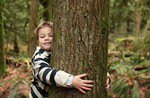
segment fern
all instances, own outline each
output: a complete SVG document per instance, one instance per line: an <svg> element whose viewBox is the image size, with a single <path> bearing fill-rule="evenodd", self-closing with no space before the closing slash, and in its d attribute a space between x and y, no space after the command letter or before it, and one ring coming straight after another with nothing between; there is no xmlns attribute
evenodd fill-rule
<svg viewBox="0 0 150 98"><path fill-rule="evenodd" d="M130 84L128 82L127 83L125 78L124 78L120 78L116 80L115 80L112 85L111 90L112 91L119 97L120 96L127 96L129 91ZM125 79L125 80L124 81L124 79Z"/></svg>
<svg viewBox="0 0 150 98"><path fill-rule="evenodd" d="M140 92L138 86L138 82L136 81L134 81L133 89L132 90L131 97L129 98L140 98Z"/></svg>
<svg viewBox="0 0 150 98"><path fill-rule="evenodd" d="M16 82L13 82L12 86L13 88L12 92L8 95L8 98L15 98L15 96L16 96L18 92L17 92L19 85L18 86L18 81L14 81Z"/></svg>

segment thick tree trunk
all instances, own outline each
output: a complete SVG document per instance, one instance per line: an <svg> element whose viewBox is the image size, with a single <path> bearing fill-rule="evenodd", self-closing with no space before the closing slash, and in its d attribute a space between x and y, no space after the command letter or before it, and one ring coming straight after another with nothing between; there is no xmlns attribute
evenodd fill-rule
<svg viewBox="0 0 150 98"><path fill-rule="evenodd" d="M54 31L52 52L51 61L51 66L57 69L63 70L69 73L71 73L75 75L79 74L86 73L88 74L88 78L93 80L94 82L94 86L93 90L89 92L85 95L80 93L80 92L75 89L60 88L60 87L51 86L49 92L49 98L107 98L106 85L107 62L108 44L109 22L109 0L54 0Z"/></svg>
<svg viewBox="0 0 150 98"><path fill-rule="evenodd" d="M2 14L3 4L3 0L0 0L0 76L5 72L6 66L5 52L4 47L4 32L3 23Z"/></svg>
<svg viewBox="0 0 150 98"><path fill-rule="evenodd" d="M34 35L34 31L37 26L38 12L38 10L39 0L31 0L31 4L30 13L31 16L30 21L29 36L29 40L28 44L29 42L28 51L30 58L32 56L35 50L36 42L37 44L35 33Z"/></svg>

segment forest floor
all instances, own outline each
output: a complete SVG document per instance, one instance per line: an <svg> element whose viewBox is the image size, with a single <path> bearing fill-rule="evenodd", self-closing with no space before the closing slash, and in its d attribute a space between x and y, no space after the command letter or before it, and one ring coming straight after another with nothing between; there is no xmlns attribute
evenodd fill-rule
<svg viewBox="0 0 150 98"><path fill-rule="evenodd" d="M30 86L32 78L32 71L31 64L30 60L15 61L11 59L8 59L7 61L7 65L9 70L8 72L3 74L0 78L0 98L28 98L29 90L30 90ZM141 98L146 98L145 95L147 91L147 89L149 85L149 83L147 84L146 82L146 85L143 85L139 86L140 92L140 94ZM113 73L110 73L110 74L112 81L112 82L116 80L116 78ZM111 97L112 98L116 98L116 95L113 93L109 92L109 93ZM142 79L141 81L139 78L138 82L140 83L144 81L146 81ZM149 75L150 75L150 72L146 73ZM132 86L132 81L131 83L129 79L129 81ZM119 78L118 76L117 78Z"/></svg>
<svg viewBox="0 0 150 98"><path fill-rule="evenodd" d="M18 98L28 98L28 96L30 88L30 84L32 77L32 75L31 66L27 65L29 66L25 65L18 65L18 62L14 63L16 64L7 64L9 71L9 72L3 74L0 78L0 98L15 98L13 97Z"/></svg>

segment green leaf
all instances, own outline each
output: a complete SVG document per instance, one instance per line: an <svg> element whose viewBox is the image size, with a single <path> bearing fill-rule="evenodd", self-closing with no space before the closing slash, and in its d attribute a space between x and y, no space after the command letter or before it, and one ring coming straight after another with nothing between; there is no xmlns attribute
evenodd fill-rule
<svg viewBox="0 0 150 98"><path fill-rule="evenodd" d="M27 80L22 80L23 83L27 86L29 86L29 84Z"/></svg>
<svg viewBox="0 0 150 98"><path fill-rule="evenodd" d="M15 81L12 83L13 89L9 95L8 94L8 98L15 98L16 94L17 96L18 91L17 91L19 86L18 81Z"/></svg>
<svg viewBox="0 0 150 98"><path fill-rule="evenodd" d="M134 81L133 90L132 88L131 98L140 98L140 93L138 85L138 82L136 81Z"/></svg>

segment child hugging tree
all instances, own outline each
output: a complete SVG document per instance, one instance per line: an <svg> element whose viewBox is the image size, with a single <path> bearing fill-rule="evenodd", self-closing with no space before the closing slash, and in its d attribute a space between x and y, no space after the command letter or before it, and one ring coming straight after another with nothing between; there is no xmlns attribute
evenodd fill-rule
<svg viewBox="0 0 150 98"><path fill-rule="evenodd" d="M91 80L84 80L81 78L86 77L86 74L82 74L74 76L73 75L60 70L56 70L55 68L51 68L49 65L50 61L51 51L50 51L52 44L52 34L53 34L52 30L53 24L52 22L44 21L35 29L35 33L37 37L38 42L38 46L37 46L34 54L32 57L32 67L33 77L31 85L30 93L29 94L29 98L43 98L48 97L48 89L47 87L51 85L61 86L64 87L71 88L73 87L77 89L81 92L85 94L86 94L86 91L90 91L93 86L93 81Z"/></svg>

